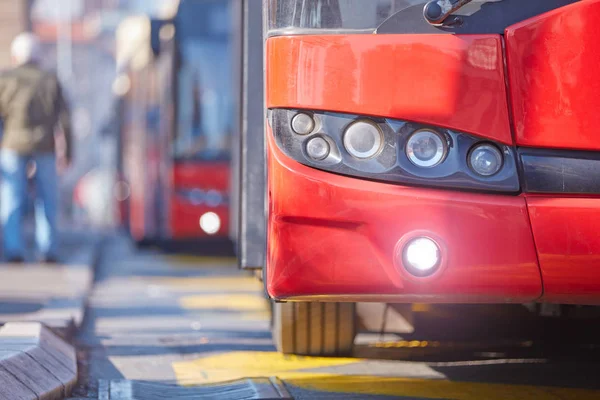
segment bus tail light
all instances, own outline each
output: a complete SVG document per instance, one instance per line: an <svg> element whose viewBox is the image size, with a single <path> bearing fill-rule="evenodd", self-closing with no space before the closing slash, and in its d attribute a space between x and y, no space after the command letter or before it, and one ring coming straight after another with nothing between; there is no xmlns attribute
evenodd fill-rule
<svg viewBox="0 0 600 400"><path fill-rule="evenodd" d="M409 185L490 192L516 193L520 191L515 150L503 144L491 142L463 132L417 123L399 120L337 113L283 109L270 109L269 119L277 145L286 155L305 165L334 173L385 182Z"/></svg>

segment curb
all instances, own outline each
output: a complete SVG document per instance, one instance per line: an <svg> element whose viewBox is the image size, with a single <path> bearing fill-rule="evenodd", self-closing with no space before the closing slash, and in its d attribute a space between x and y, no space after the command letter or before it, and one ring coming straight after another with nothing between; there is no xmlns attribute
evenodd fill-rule
<svg viewBox="0 0 600 400"><path fill-rule="evenodd" d="M185 387L166 384L148 382L120 380L111 381L101 380L99 384L99 399L106 400L152 400L175 399L204 399L237 400L253 399L260 400L293 400L282 381L277 378L251 378L215 384Z"/></svg>
<svg viewBox="0 0 600 400"><path fill-rule="evenodd" d="M0 330L0 400L59 400L69 396L76 383L77 377L77 363L75 349L61 339L40 323L30 322L6 323Z"/></svg>
<svg viewBox="0 0 600 400"><path fill-rule="evenodd" d="M65 263L52 267L34 263L18 268L7 265L1 265L0 272L2 282L0 289L3 295L3 301L0 305L0 324L14 322L41 322L66 341L70 341L83 322L87 299L93 286L96 268L102 254L102 249L106 240L103 235L98 235L83 243L76 242L65 247L64 252L70 255ZM32 310L15 311L11 306L18 307L32 305Z"/></svg>

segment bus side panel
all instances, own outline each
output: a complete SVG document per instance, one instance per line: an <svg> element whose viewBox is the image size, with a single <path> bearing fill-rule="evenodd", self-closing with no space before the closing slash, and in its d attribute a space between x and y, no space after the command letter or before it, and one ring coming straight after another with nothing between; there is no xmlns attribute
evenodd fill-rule
<svg viewBox="0 0 600 400"><path fill-rule="evenodd" d="M598 112L600 84L599 73L600 47L598 43L600 10L600 1L595 0L576 3L530 19L510 27L506 31L507 62L516 141L519 146L587 150L600 151L598 128L600 117Z"/></svg>
<svg viewBox="0 0 600 400"><path fill-rule="evenodd" d="M247 269L257 269L263 267L266 256L266 172L264 130L265 117L264 113L263 76L263 45L262 12L261 3L253 0L244 0L243 5L244 10L243 37L243 64L244 68L242 79L242 121L240 143L241 148L240 159L240 178L239 187L240 193L239 216L238 256L240 267Z"/></svg>

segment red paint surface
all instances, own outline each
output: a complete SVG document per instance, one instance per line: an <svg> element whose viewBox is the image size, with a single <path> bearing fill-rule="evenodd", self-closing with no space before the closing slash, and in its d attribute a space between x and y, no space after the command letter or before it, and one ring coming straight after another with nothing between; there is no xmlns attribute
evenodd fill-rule
<svg viewBox="0 0 600 400"><path fill-rule="evenodd" d="M533 231L544 281L544 292L543 301L558 303L589 304L600 305L600 198L556 198L541 196L527 198Z"/></svg>
<svg viewBox="0 0 600 400"><path fill-rule="evenodd" d="M508 144L512 143L508 113L502 44L500 35L344 35L271 37L267 43L267 107L314 109L388 117L425 123L459 130Z"/></svg>
<svg viewBox="0 0 600 400"><path fill-rule="evenodd" d="M524 197L469 194L407 187L366 181L327 173L301 165L280 153L269 131L268 135L268 171L269 194L267 284L270 295L281 300L320 295L332 300L341 295L348 295L355 300L365 295L386 296L386 300L430 302L523 302L536 300L543 291ZM394 256L398 242L416 232L425 232L438 239L444 248L445 266L435 277L426 279L413 278L398 265Z"/></svg>
<svg viewBox="0 0 600 400"><path fill-rule="evenodd" d="M200 188L206 190L211 189L223 192L228 192L229 184L229 178L230 171L228 162L212 162L201 161L197 162L175 162L173 165L173 186L175 189L180 188Z"/></svg>
<svg viewBox="0 0 600 400"><path fill-rule="evenodd" d="M213 207L201 206L197 206L181 200L179 197L174 195L171 199L171 238L176 239L209 237L200 227L199 221L201 216L208 212L213 212L217 214L221 220L221 228L216 234L209 236L219 237L224 237L228 235L229 221L229 210L228 206Z"/></svg>
<svg viewBox="0 0 600 400"><path fill-rule="evenodd" d="M506 32L506 43L511 97L517 144L523 146L593 150L600 150L598 127L600 123L598 108L600 88L600 46L598 42L600 35L600 1L590 0L578 2L536 17L508 28Z"/></svg>
<svg viewBox="0 0 600 400"><path fill-rule="evenodd" d="M228 235L229 225L229 204L225 203L216 207L211 207L205 204L198 205L192 204L189 200L182 198L176 194L178 189L187 189L216 190L225 195L229 194L229 187L230 171L228 162L188 162L184 163L173 163L173 194L170 201L171 207L170 211L171 235L174 239L182 238L199 237L199 238L208 236L201 228L199 222L202 215L208 212L215 212L221 220L221 229L213 236L222 237Z"/></svg>

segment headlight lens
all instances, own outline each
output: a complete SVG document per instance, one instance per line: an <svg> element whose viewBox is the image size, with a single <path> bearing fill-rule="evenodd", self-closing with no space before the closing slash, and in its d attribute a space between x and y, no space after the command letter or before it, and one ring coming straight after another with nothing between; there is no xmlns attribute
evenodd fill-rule
<svg viewBox="0 0 600 400"><path fill-rule="evenodd" d="M500 171L503 165L503 156L501 151L496 146L489 144L482 144L474 147L469 156L469 165L474 172L482 176L486 176L486 177L494 175Z"/></svg>
<svg viewBox="0 0 600 400"><path fill-rule="evenodd" d="M217 214L213 212L209 212L202 215L199 222L201 229L206 233L210 235L217 234L221 227L221 220Z"/></svg>
<svg viewBox="0 0 600 400"><path fill-rule="evenodd" d="M324 138L320 137L314 137L308 141L306 147L306 151L309 156L313 159L318 161L323 160L330 154L330 146L328 142Z"/></svg>
<svg viewBox="0 0 600 400"><path fill-rule="evenodd" d="M306 135L310 133L314 130L315 124L313 117L305 113L299 113L294 116L291 123L293 131L297 134L302 135Z"/></svg>
<svg viewBox="0 0 600 400"><path fill-rule="evenodd" d="M364 121L359 121L351 124L346 130L344 134L343 141L345 149L354 157L360 159L368 159L373 157L380 152L383 142L383 134L378 126L370 122Z"/></svg>
<svg viewBox="0 0 600 400"><path fill-rule="evenodd" d="M406 149L406 153L410 161L417 166L425 168L430 168L438 165L446 159L447 151L447 141L439 134L432 130L423 129L418 131L411 135L407 142Z"/></svg>

